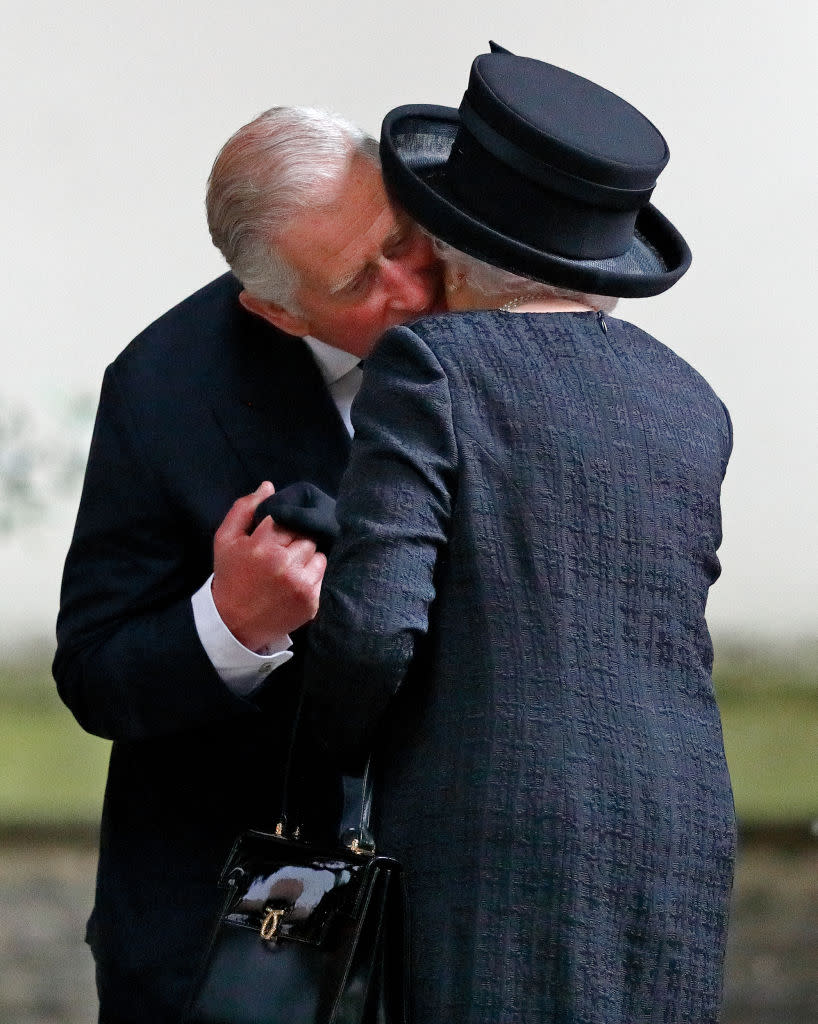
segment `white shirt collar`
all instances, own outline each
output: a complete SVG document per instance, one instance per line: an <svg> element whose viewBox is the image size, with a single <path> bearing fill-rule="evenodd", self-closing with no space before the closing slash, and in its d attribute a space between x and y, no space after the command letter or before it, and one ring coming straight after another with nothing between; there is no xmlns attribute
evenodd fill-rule
<svg viewBox="0 0 818 1024"><path fill-rule="evenodd" d="M311 336L305 336L304 340L311 350L327 385L330 386L343 377L360 362L358 357L329 345Z"/></svg>

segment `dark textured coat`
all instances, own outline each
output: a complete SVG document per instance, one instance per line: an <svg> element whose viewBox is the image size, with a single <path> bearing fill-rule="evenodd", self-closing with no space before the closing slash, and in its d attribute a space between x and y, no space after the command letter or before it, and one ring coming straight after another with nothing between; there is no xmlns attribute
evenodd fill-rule
<svg viewBox="0 0 818 1024"><path fill-rule="evenodd" d="M727 411L703 379L671 351L629 323L591 313L538 315L492 312L429 319L389 332L367 364L353 418L357 436L338 508L343 531L324 584L308 678L314 724L321 741L351 764L375 741L380 775L376 837L407 868L413 917L414 1024L681 1024L705 1024L717 1020L734 849L733 805L711 675L712 649L704 614L708 588L719 575L720 489L732 442Z"/></svg>
<svg viewBox="0 0 818 1024"><path fill-rule="evenodd" d="M308 347L245 312L238 303L239 282L226 274L186 300L142 333L108 368L104 380L76 528L65 567L54 672L61 696L87 731L114 740L103 812L96 902L88 934L96 960L104 1021L177 1024L218 905L217 877L236 834L251 826L272 828L279 810L279 788L301 676L300 638L296 638L296 658L276 671L255 701L237 699L222 683L200 645L189 599L212 571L212 536L234 500L270 478L278 488L305 479L334 494L348 456L349 438Z"/></svg>

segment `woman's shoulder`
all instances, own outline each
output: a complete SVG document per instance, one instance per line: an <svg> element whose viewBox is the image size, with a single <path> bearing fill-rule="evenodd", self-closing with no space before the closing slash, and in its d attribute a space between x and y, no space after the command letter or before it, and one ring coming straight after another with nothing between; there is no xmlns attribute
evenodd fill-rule
<svg viewBox="0 0 818 1024"><path fill-rule="evenodd" d="M496 310L472 310L438 314L421 317L407 324L405 329L413 333L435 352L443 352L453 347L461 348L464 340L476 336L485 337L497 331L499 317L507 318L505 314L500 313Z"/></svg>

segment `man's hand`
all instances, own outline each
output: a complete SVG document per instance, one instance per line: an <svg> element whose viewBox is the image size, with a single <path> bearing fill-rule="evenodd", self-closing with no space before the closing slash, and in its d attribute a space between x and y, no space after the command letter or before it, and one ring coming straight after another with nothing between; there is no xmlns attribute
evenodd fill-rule
<svg viewBox="0 0 818 1024"><path fill-rule="evenodd" d="M214 540L214 577L212 583L213 600L223 622L238 641L251 650L258 651L274 639L288 634L313 618L317 611L321 583L326 566L326 557L317 551L313 542L275 525L269 516L251 532L255 508L274 493L274 486L266 480L255 492L236 501L216 533Z"/></svg>

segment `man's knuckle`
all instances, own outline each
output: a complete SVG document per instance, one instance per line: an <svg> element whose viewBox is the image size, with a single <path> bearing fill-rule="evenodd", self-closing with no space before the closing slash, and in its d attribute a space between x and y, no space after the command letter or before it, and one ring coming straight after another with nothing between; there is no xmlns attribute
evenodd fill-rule
<svg viewBox="0 0 818 1024"><path fill-rule="evenodd" d="M309 599L312 589L312 584L301 569L294 569L290 574L290 580L293 593L302 602Z"/></svg>
<svg viewBox="0 0 818 1024"><path fill-rule="evenodd" d="M272 563L276 568L276 572L286 579L289 579L293 571L293 562L292 557L287 549L277 548L269 554Z"/></svg>
<svg viewBox="0 0 818 1024"><path fill-rule="evenodd" d="M309 598L310 587L308 581L304 578L303 573L298 572L291 574L291 581L292 591L300 603L304 603Z"/></svg>

